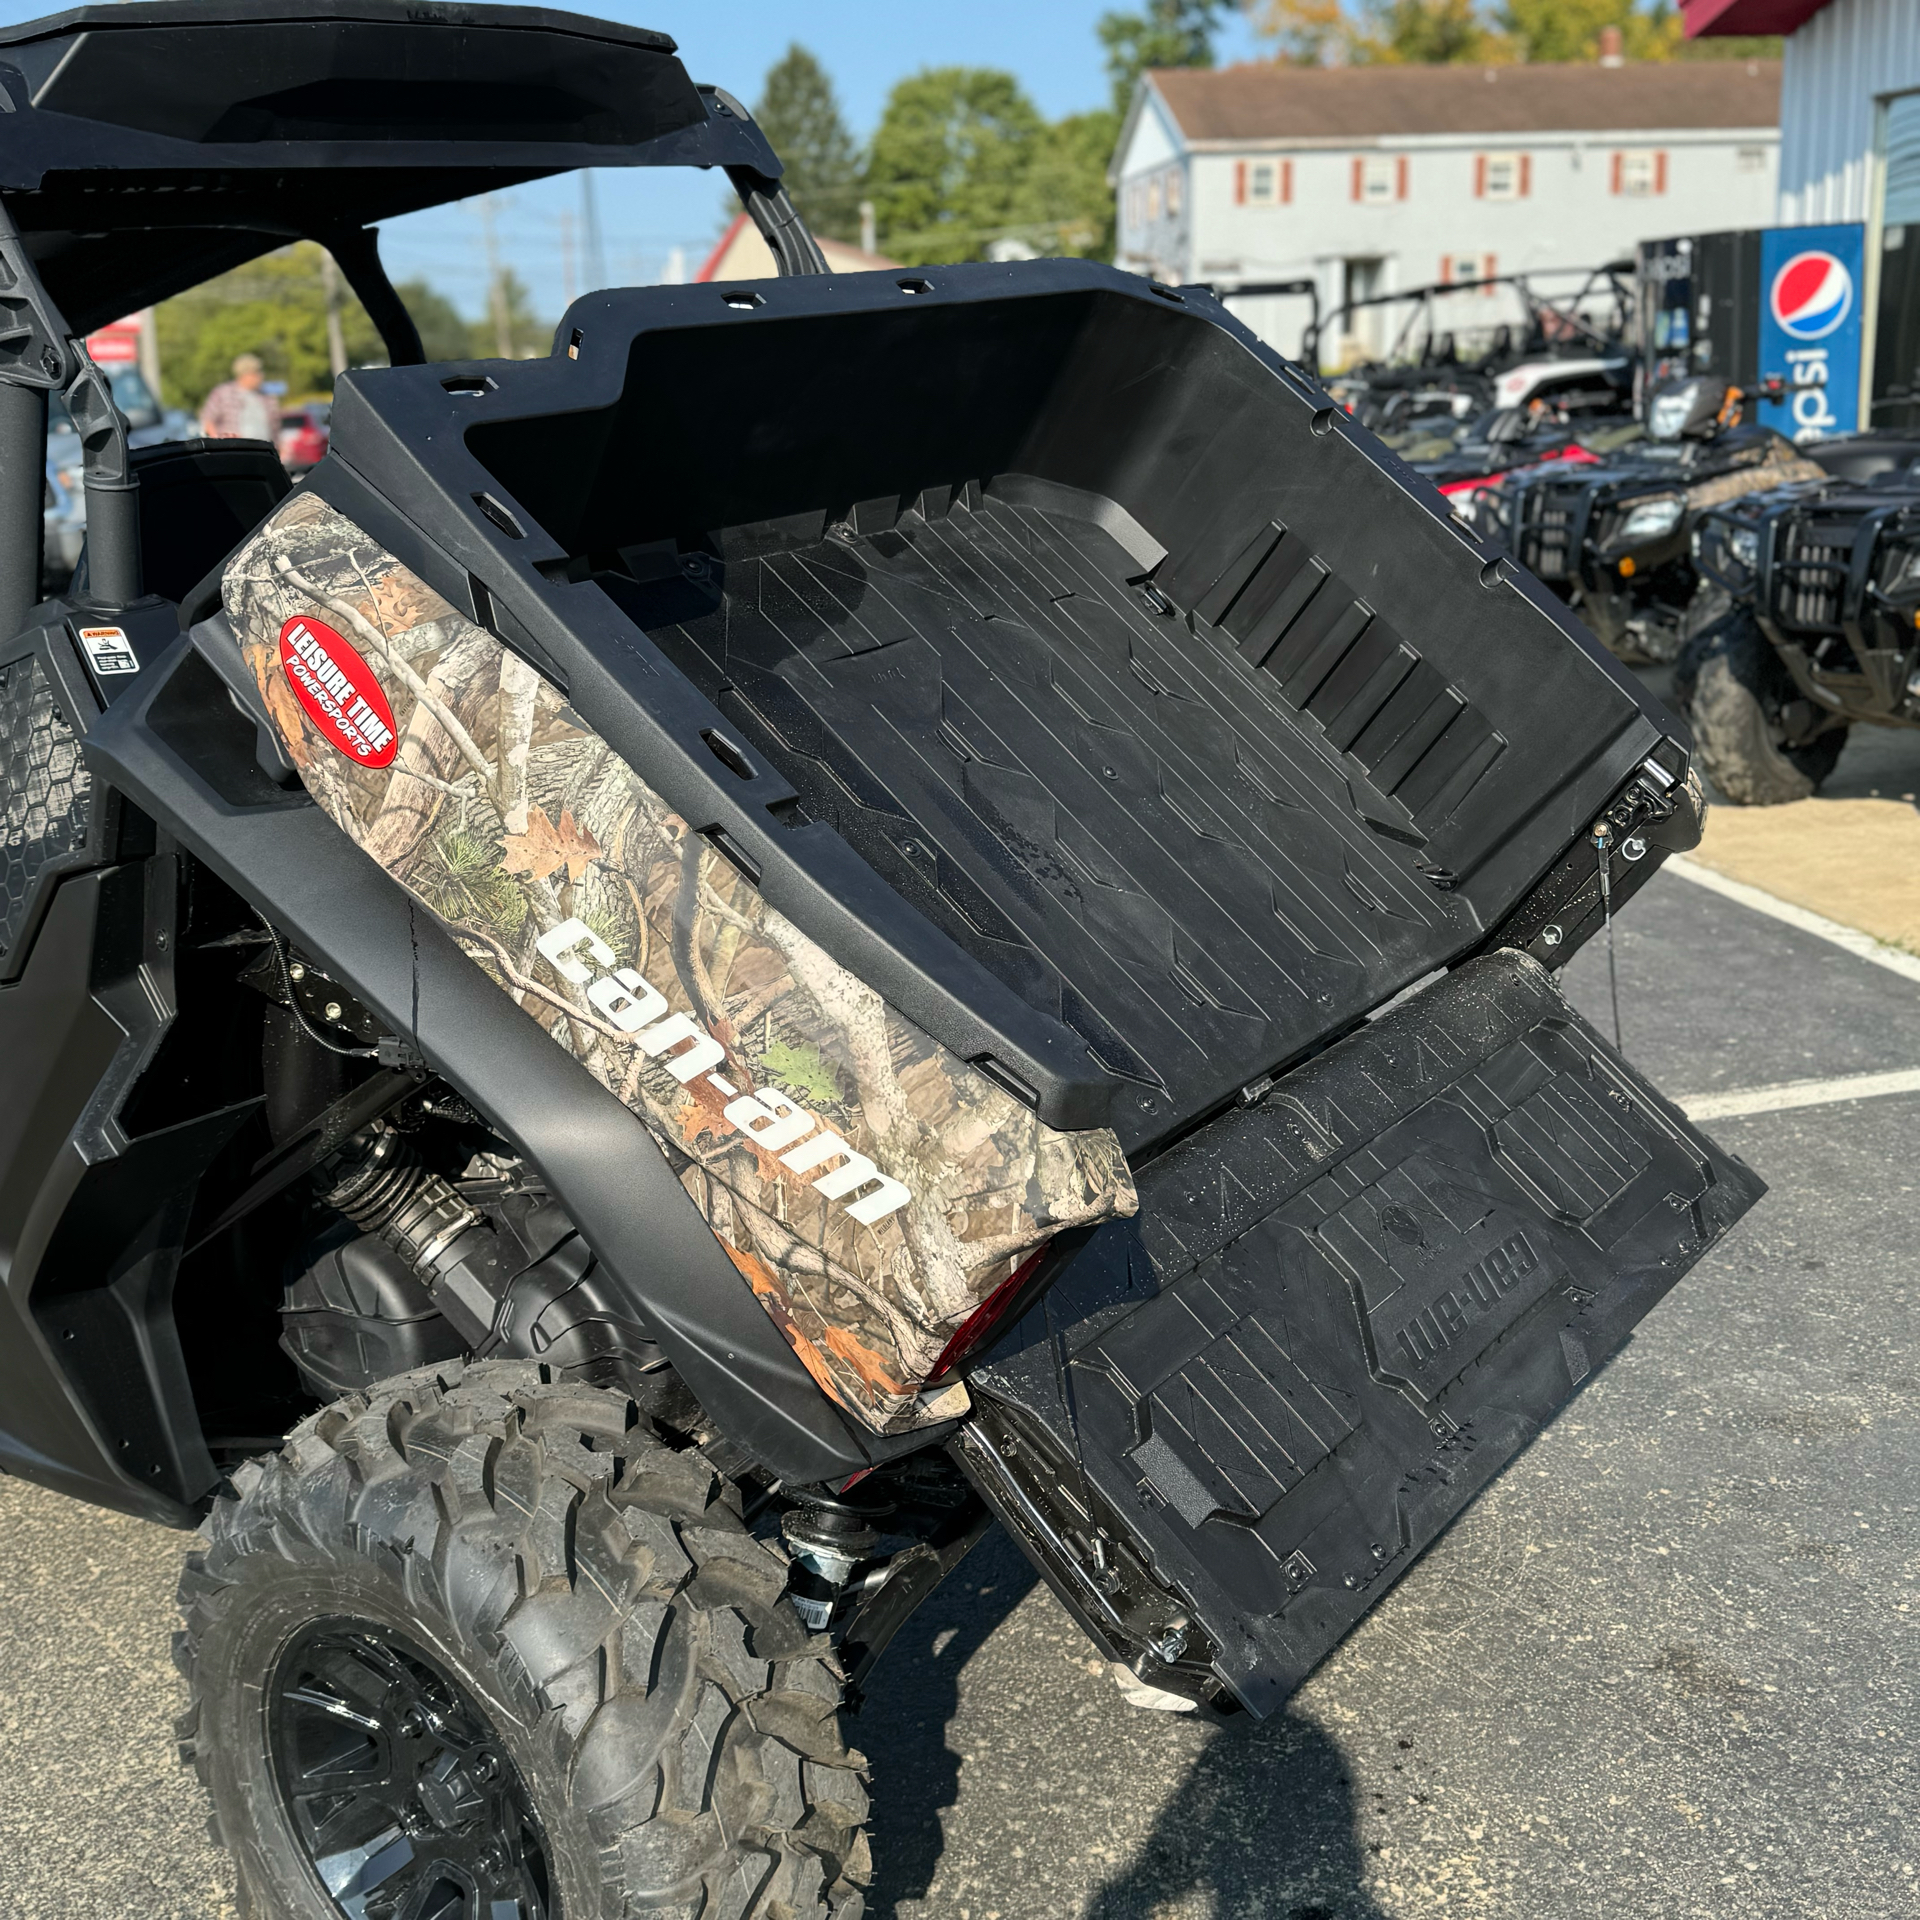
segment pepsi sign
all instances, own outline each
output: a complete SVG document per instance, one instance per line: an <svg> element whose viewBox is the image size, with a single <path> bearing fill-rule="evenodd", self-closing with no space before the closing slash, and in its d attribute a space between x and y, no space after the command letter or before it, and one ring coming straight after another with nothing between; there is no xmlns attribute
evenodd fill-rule
<svg viewBox="0 0 1920 1920"><path fill-rule="evenodd" d="M1851 225L1773 229L1762 234L1761 259L1760 371L1764 379L1780 378L1787 390L1783 400L1762 402L1761 421L1798 442L1855 432L1859 424L1862 330L1863 228Z"/></svg>
<svg viewBox="0 0 1920 1920"><path fill-rule="evenodd" d="M1851 313L1854 299L1854 278L1843 261L1831 251L1816 249L1797 253L1774 273L1768 291L1773 322L1796 341L1822 340L1843 325Z"/></svg>

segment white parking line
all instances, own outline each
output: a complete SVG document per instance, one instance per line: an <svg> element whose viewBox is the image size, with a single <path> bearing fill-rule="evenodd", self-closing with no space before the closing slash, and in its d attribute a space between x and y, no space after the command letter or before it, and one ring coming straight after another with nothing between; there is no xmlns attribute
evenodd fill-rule
<svg viewBox="0 0 1920 1920"><path fill-rule="evenodd" d="M1920 1068L1807 1080L1707 1094L1677 1096L1675 1102L1691 1120L1700 1121L1827 1105L1875 1097L1920 1091Z"/></svg>
<svg viewBox="0 0 1920 1920"><path fill-rule="evenodd" d="M1868 934L1785 901L1748 884L1733 880L1682 855L1669 858L1662 869L1839 947L1859 958L1920 983L1920 957L1881 941Z"/></svg>

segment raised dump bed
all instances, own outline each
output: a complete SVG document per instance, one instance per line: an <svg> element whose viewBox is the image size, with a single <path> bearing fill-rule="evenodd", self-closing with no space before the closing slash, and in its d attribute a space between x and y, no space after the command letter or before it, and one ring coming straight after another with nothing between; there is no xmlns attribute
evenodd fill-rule
<svg viewBox="0 0 1920 1920"><path fill-rule="evenodd" d="M1684 736L1551 600L1477 547L1439 500L1209 302L1078 263L595 295L569 312L549 361L393 370L344 383L331 457L226 571L226 611L307 784L339 823L655 1132L685 1190L819 1384L890 1444L959 1418L953 1454L1108 1653L1193 1696L1267 1712L1604 1360L1760 1191L1567 1009L1547 971L1628 891L1692 828ZM646 1051L630 1068L535 977L541 958ZM439 809L481 850L455 886L421 824ZM528 771L517 803L504 773L513 711ZM449 720L473 730L461 764L431 760ZM391 669L380 678L322 616L331 611ZM282 671L334 750L286 708ZM515 912L479 925L497 881Z"/></svg>
<svg viewBox="0 0 1920 1920"><path fill-rule="evenodd" d="M347 512L381 513L350 481L362 475L392 506L371 530L456 598L480 580L504 636L568 682L580 711L691 821L716 827L779 908L962 1056L985 1059L1056 1125L1110 1122L1136 1154L1311 1051L1413 981L1476 948L1645 762L1670 780L1686 761L1674 724L1545 595L1481 552L1440 501L1209 300L1080 262L597 294L573 307L553 360L458 373L416 368L351 380L335 414L335 464L316 483Z"/></svg>

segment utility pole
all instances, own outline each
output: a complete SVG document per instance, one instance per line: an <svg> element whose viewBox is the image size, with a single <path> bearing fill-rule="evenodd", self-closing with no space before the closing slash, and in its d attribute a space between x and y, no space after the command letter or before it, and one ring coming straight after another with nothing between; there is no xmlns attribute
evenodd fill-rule
<svg viewBox="0 0 1920 1920"><path fill-rule="evenodd" d="M861 200L858 208L860 227L860 245L863 251L869 254L877 254L876 209L872 200Z"/></svg>
<svg viewBox="0 0 1920 1920"><path fill-rule="evenodd" d="M141 311L138 341L138 363L144 380L157 402L163 393L156 310L150 306Z"/></svg>
<svg viewBox="0 0 1920 1920"><path fill-rule="evenodd" d="M335 381L346 370L348 364L340 306L339 276L335 262L330 252L322 246L320 253L320 265L326 316L326 328L330 368Z"/></svg>
<svg viewBox="0 0 1920 1920"><path fill-rule="evenodd" d="M582 250L583 292L597 291L606 284L606 272L594 182L593 169L581 170L582 212Z"/></svg>
<svg viewBox="0 0 1920 1920"><path fill-rule="evenodd" d="M558 217L562 263L563 311L574 303L577 291L575 274L574 235L574 219L571 213L563 211Z"/></svg>
<svg viewBox="0 0 1920 1920"><path fill-rule="evenodd" d="M504 359L514 357L510 310L496 231L496 212L494 196L490 194L481 198L480 207L489 273L489 308L494 327L497 356Z"/></svg>

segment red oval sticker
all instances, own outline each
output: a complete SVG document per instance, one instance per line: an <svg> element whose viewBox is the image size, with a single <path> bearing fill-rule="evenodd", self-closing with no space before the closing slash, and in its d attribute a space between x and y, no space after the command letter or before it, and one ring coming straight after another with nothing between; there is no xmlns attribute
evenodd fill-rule
<svg viewBox="0 0 1920 1920"><path fill-rule="evenodd" d="M359 763L377 769L390 765L397 751L397 736L392 709L370 665L349 641L327 624L310 616L295 616L282 624L278 651L287 680L304 709L330 744Z"/></svg>

